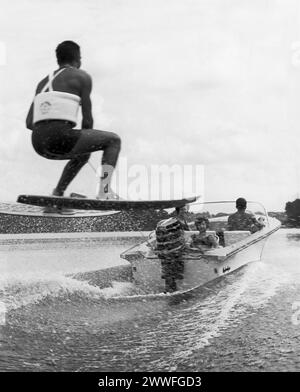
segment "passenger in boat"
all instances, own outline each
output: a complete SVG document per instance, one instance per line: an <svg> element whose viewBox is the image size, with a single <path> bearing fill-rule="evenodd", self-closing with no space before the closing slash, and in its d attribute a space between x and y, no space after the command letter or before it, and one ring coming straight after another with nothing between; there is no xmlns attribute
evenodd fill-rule
<svg viewBox="0 0 300 392"><path fill-rule="evenodd" d="M189 245L190 247L195 248L209 249L218 247L219 243L219 238L217 235L213 234L207 234L207 230L209 227L209 221L207 218L203 217L197 217L195 221L195 225L197 229L200 232L197 234L193 234L191 237L191 241Z"/></svg>
<svg viewBox="0 0 300 392"><path fill-rule="evenodd" d="M56 53L57 62L59 67L50 75L42 79L37 86L35 97L30 107L26 121L26 127L32 131L32 144L37 153L47 159L60 160L69 160L53 193L54 196L63 196L67 187L88 161L92 152L103 150L101 167L102 171L99 175L101 179L98 190L98 199L116 199L120 198L111 189L110 184L112 173L117 163L121 145L120 137L114 133L93 129L93 121L91 100L90 96L92 88L92 78L88 73L80 69L81 65L81 55L79 45L72 41L64 41L57 46ZM77 116L80 105L82 113L81 129L75 129L77 122Z"/></svg>
<svg viewBox="0 0 300 392"><path fill-rule="evenodd" d="M256 219L253 213L246 212L247 204L246 199L242 198L238 198L236 201L237 212L233 214L228 217L227 228L230 231L240 230L249 231L252 233L254 233L262 229L264 225Z"/></svg>
<svg viewBox="0 0 300 392"><path fill-rule="evenodd" d="M184 230L189 231L190 229L189 225L188 224L188 219L187 214L189 209L188 205L186 205L182 207L176 207L176 217L180 223L181 225L181 229Z"/></svg>

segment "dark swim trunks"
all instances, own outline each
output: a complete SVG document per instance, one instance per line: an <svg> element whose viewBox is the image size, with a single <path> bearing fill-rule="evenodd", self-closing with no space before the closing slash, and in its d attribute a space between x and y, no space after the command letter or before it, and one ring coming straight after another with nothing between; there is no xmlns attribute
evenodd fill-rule
<svg viewBox="0 0 300 392"><path fill-rule="evenodd" d="M32 134L32 144L36 152L43 157L50 159L67 159L68 153L69 155L80 138L82 130L78 129L73 129L74 124L68 121L56 120L51 120L47 121L42 121L35 124Z"/></svg>
<svg viewBox="0 0 300 392"><path fill-rule="evenodd" d="M119 136L112 132L90 129L75 129L72 122L61 120L49 120L36 123L32 133L32 144L36 152L40 155L46 158L60 160L71 159L80 157L84 154L89 154L96 151L104 150L103 159L109 165L115 166L120 148L120 140Z"/></svg>

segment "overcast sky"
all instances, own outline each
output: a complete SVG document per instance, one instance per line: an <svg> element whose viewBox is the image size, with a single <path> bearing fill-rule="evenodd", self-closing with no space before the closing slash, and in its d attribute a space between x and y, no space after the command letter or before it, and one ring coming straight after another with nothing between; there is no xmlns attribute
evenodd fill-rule
<svg viewBox="0 0 300 392"><path fill-rule="evenodd" d="M18 193L49 194L56 184L64 163L46 160L35 153L31 145L31 132L25 129L24 122L37 82L56 68L54 49L62 40L71 39L79 43L82 49L82 67L93 76L93 106L96 128L118 132L122 139L122 158L126 158L129 164L205 165L204 196L206 200L235 199L240 196L263 202L269 210L283 210L286 201L294 199L300 191L300 146L299 139L300 117L300 14L299 0L42 0L0 0L0 75L1 79L0 98L0 171L1 175L0 200L15 200ZM95 188L95 175L87 165L71 185L69 191L86 192L92 196ZM97 152L90 161L96 166L102 155Z"/></svg>

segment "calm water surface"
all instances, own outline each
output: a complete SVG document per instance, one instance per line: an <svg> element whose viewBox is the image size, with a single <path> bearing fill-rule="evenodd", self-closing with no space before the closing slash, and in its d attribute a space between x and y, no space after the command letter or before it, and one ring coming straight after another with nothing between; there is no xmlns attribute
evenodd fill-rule
<svg viewBox="0 0 300 392"><path fill-rule="evenodd" d="M20 244L14 245L2 245L0 249L0 371L206 371L300 371L300 316L297 312L300 308L300 230L282 229L269 239L264 251L262 262L250 264L201 290L196 291L192 297L177 301L113 300L117 296L123 296L134 290L129 283L115 283L113 287L101 289L93 285L90 278L102 267L120 264L119 253L132 245L134 241L122 240L101 242L89 241ZM90 279L78 280L71 275L85 272Z"/></svg>

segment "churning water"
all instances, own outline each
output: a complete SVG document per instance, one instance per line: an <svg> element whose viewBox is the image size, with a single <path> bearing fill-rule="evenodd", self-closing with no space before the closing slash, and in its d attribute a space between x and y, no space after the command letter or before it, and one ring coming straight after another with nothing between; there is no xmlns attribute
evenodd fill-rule
<svg viewBox="0 0 300 392"><path fill-rule="evenodd" d="M85 240L67 241L63 239L49 242L24 242L1 245L0 252L0 371L213 371L287 371L300 370L300 317L297 313L300 307L300 230L281 229L269 239L263 254L262 262L252 263L235 272L194 292L191 296L172 300L166 296L152 301L136 296L134 300L125 299L127 294L134 293L134 287L128 282L115 282L112 287L102 288L94 284L100 268L127 263L119 258L119 254L134 243L136 239Z"/></svg>

